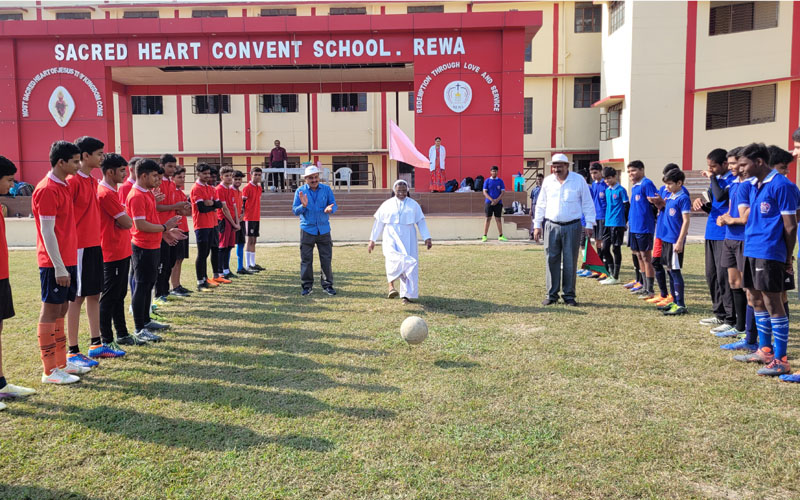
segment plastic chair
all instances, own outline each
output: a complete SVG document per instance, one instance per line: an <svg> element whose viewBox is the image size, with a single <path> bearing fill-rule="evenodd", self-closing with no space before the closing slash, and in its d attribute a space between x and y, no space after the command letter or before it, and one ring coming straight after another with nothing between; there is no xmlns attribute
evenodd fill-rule
<svg viewBox="0 0 800 500"><path fill-rule="evenodd" d="M335 189L338 181L340 184L346 181L347 185L347 191L350 192L351 181L352 169L346 167L342 167L334 171L333 178L333 185Z"/></svg>

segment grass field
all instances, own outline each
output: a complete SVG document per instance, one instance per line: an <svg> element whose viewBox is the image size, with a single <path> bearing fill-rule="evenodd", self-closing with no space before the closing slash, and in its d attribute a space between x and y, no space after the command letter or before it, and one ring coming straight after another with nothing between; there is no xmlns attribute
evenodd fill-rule
<svg viewBox="0 0 800 500"><path fill-rule="evenodd" d="M581 279L577 292L582 308L540 307L544 292L544 259L540 246L487 244L437 247L421 253L421 301L412 305L386 299L381 252L368 255L363 245L334 248L334 268L338 297L323 296L318 286L309 298L299 297L299 251L294 247L259 249L259 261L269 272L237 280L232 286L166 305L164 314L173 327L162 344L131 348L125 359L108 360L73 387L42 386L36 332L39 287L34 252L11 252L12 280L17 316L6 322L3 337L5 372L10 381L39 389L39 393L0 412L0 498L333 498L337 499L644 498L800 498L800 386L755 376L756 367L734 363L697 319L708 316L709 303L702 271L702 245L689 245L686 258L689 316L666 318L620 289ZM399 338L399 323L411 313L427 320L432 334L423 345L411 348ZM193 266L185 266L184 285L191 285ZM624 253L624 277L630 277L629 253ZM790 337L790 358L800 347ZM800 313L792 298L794 318Z"/></svg>

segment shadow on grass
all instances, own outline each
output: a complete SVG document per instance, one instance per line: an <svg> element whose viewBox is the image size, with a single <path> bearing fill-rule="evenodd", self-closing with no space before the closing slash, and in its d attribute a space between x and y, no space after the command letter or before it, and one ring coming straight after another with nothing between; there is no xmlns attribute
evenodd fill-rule
<svg viewBox="0 0 800 500"><path fill-rule="evenodd" d="M438 360L434 362L434 365L440 368L445 369L463 368L467 369L470 368L474 368L480 366L478 363L469 361Z"/></svg>
<svg viewBox="0 0 800 500"><path fill-rule="evenodd" d="M418 303L426 313L450 314L463 318L472 318L488 316L497 313L537 314L551 311L552 305L547 308L538 306L524 306L509 304L502 304L494 302L472 299L447 298L443 297L430 296L421 298ZM567 307L557 309L561 313L583 315L588 314L578 309Z"/></svg>
<svg viewBox="0 0 800 500"><path fill-rule="evenodd" d="M11 485L0 483L0 498L7 499L16 499L35 500L42 499L87 500L98 499L101 497L92 497L74 492L63 490L57 490L35 486Z"/></svg>
<svg viewBox="0 0 800 500"><path fill-rule="evenodd" d="M69 405L56 405L36 402L31 404L40 411L31 412L30 416L39 419L68 421L84 426L93 431L118 435L127 439L142 441L165 446L183 448L200 451L222 451L248 448L253 446L273 443L298 450L322 452L331 450L335 444L326 439L295 434L267 436L255 432L245 427L215 422L209 422L167 417L117 407L105 406L86 408Z"/></svg>

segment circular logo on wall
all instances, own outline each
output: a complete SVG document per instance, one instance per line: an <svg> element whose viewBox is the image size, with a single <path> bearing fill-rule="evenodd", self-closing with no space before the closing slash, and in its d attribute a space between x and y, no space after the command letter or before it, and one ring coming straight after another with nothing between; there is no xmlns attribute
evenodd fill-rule
<svg viewBox="0 0 800 500"><path fill-rule="evenodd" d="M472 100L472 88L464 81L457 80L449 83L444 90L444 98L445 102L450 109L456 113L460 113L467 109Z"/></svg>
<svg viewBox="0 0 800 500"><path fill-rule="evenodd" d="M75 110L75 102L67 89L62 86L58 86L54 90L49 100L48 107L51 114L58 125L63 128L68 124Z"/></svg>

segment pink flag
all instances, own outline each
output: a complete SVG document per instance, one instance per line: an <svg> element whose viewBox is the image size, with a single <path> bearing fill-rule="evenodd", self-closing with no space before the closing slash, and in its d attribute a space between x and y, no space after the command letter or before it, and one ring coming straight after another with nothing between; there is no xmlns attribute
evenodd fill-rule
<svg viewBox="0 0 800 500"><path fill-rule="evenodd" d="M415 167L429 169L430 165L430 160L417 150L413 143L399 127L392 121L390 121L390 137L389 158L397 161L401 161Z"/></svg>

